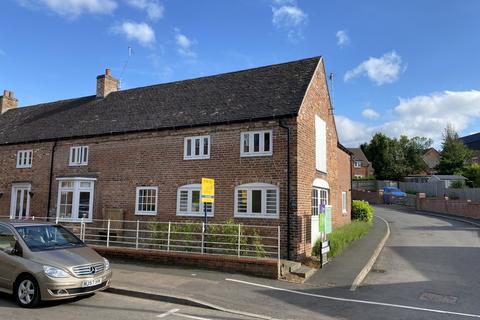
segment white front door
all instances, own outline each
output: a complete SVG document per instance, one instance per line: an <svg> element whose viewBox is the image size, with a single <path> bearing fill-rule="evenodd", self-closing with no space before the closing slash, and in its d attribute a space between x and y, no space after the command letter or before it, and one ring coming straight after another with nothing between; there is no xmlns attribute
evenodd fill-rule
<svg viewBox="0 0 480 320"><path fill-rule="evenodd" d="M30 213L30 198L31 184L27 183L20 184L13 184L12 191L11 202L10 219L24 219L29 217Z"/></svg>

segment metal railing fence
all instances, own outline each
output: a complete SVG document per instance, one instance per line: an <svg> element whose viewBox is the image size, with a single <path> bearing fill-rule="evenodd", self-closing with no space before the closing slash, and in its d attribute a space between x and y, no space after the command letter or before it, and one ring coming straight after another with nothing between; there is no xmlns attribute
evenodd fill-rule
<svg viewBox="0 0 480 320"><path fill-rule="evenodd" d="M32 216L23 220L37 220L54 222L63 226L71 231L87 244L99 246L151 250L171 252L177 252L259 258L280 259L281 255L280 248L280 226L270 226L235 224L231 222L220 224L193 222L165 222L134 220L93 220L69 221L56 218L49 218ZM10 219L10 216L0 216L0 219Z"/></svg>

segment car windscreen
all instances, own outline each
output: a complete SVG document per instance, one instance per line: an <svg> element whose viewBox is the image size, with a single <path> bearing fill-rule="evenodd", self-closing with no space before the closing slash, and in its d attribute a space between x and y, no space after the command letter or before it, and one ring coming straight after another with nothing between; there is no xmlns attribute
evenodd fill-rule
<svg viewBox="0 0 480 320"><path fill-rule="evenodd" d="M37 226L19 226L15 228L31 251L39 251L61 249L86 246L81 240L68 230L61 226L55 225L39 225Z"/></svg>

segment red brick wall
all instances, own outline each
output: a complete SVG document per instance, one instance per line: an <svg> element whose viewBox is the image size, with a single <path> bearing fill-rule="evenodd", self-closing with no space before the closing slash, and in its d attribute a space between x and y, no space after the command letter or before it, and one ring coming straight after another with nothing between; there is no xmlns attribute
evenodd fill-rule
<svg viewBox="0 0 480 320"><path fill-rule="evenodd" d="M480 203L476 203L468 202L464 200L447 200L443 199L423 198L417 198L417 210L429 211L430 212L442 213L464 217L472 218L476 219L480 219Z"/></svg>
<svg viewBox="0 0 480 320"><path fill-rule="evenodd" d="M372 171L370 167L371 166L365 166L361 165L363 166L359 168L357 168L353 166L352 174L352 178L356 176L356 175L360 175L363 177L368 177L372 175Z"/></svg>
<svg viewBox="0 0 480 320"><path fill-rule="evenodd" d="M351 202L351 163L349 154L338 148L338 141L334 118L331 108L323 63L322 59L307 92L297 120L298 124L297 129L297 177L297 214L300 222L296 225L303 230L296 230L296 251L309 255L311 251L311 244L306 232L310 232L311 198L312 185L316 178L325 179L330 185L329 202L332 206L332 218L334 228L350 222ZM316 170L315 144L315 114L326 122L327 130L327 173L323 173ZM347 213L342 213L341 207L342 203L341 192L347 192Z"/></svg>

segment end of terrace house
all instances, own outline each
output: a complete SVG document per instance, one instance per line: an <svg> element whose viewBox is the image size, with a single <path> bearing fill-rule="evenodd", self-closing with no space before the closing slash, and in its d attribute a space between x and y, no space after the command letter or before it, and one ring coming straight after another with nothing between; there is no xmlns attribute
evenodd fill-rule
<svg viewBox="0 0 480 320"><path fill-rule="evenodd" d="M90 96L21 107L11 91L5 91L0 101L0 215L9 215L13 218L48 217L69 221L102 219L114 209L123 220L174 221L203 221L199 196L201 177L215 178L216 197L214 205L208 207L209 221L219 223L232 219L241 224L281 226L281 256L292 259L311 254L311 249L318 236L318 215L325 203L332 206L333 228L350 222L351 198L351 161L349 152L339 143L322 58L315 57L307 59L211 76L119 91L118 81L108 69L96 78L96 92Z"/></svg>

